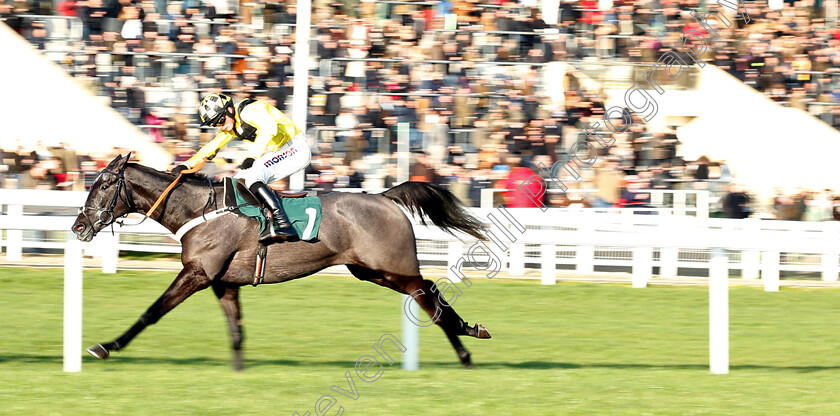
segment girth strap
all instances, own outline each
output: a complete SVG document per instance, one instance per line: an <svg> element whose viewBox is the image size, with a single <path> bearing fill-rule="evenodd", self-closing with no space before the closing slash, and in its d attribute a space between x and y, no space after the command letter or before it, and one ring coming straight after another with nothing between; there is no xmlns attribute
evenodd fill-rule
<svg viewBox="0 0 840 416"><path fill-rule="evenodd" d="M199 225L203 224L205 222L221 217L249 204L240 204L242 205L231 206L219 209L191 220L183 225L176 231L175 236L177 240L181 241L184 235L191 230Z"/></svg>

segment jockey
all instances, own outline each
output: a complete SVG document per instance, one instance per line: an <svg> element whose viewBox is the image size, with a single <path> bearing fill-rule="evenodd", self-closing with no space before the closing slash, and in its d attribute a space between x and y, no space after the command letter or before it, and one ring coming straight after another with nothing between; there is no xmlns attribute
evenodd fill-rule
<svg viewBox="0 0 840 416"><path fill-rule="evenodd" d="M215 138L204 146L191 158L172 169L172 173L177 175L180 171L194 167L203 158L212 159L226 145L233 139L241 139L252 143L241 166L241 170L233 178L242 178L251 192L258 197L271 214L269 231L260 236L260 243L267 243L275 239L286 240L293 239L297 235L288 220L278 197L267 184L284 178L304 169L310 164L311 152L304 134L285 114L269 104L259 100L247 99L235 105L230 97L223 94L214 93L205 97L199 105L199 114L203 126L219 127L219 131Z"/></svg>

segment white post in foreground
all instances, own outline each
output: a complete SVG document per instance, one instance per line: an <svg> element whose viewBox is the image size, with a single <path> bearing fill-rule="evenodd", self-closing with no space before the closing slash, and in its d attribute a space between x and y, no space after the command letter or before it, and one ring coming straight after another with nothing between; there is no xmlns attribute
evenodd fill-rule
<svg viewBox="0 0 840 416"><path fill-rule="evenodd" d="M489 209L493 207L494 197L496 189L490 188L480 189L480 208L484 208Z"/></svg>
<svg viewBox="0 0 840 416"><path fill-rule="evenodd" d="M82 251L81 242L72 237L66 243L64 257L64 315L63 368L64 372L81 372L82 358Z"/></svg>
<svg viewBox="0 0 840 416"><path fill-rule="evenodd" d="M838 279L838 253L824 253L821 258L822 268L822 280L825 281L836 282Z"/></svg>
<svg viewBox="0 0 840 416"><path fill-rule="evenodd" d="M6 257L7 261L22 261L23 234L23 230L10 230L6 230ZM23 217L23 205L7 205L7 215L10 217Z"/></svg>
<svg viewBox="0 0 840 416"><path fill-rule="evenodd" d="M660 270L659 275L660 277L669 279L678 277L678 263L679 249L675 247L662 247L660 250Z"/></svg>
<svg viewBox="0 0 840 416"><path fill-rule="evenodd" d="M410 154L409 156L410 144L410 124L406 122L400 122L397 126L398 153L397 168L397 182L400 183L410 180L409 168Z"/></svg>
<svg viewBox="0 0 840 416"><path fill-rule="evenodd" d="M780 251L767 251L762 253L762 275L761 277L764 283L765 291L771 291L775 292L779 291L780 281L779 283L780 275Z"/></svg>
<svg viewBox="0 0 840 416"><path fill-rule="evenodd" d="M585 245L578 245L576 249L577 265L576 271L580 274L585 275L594 273L595 257L595 246L590 244ZM594 217L588 216L592 221L583 221L578 227L578 231L585 234L594 233L594 224L597 224L598 219Z"/></svg>
<svg viewBox="0 0 840 416"><path fill-rule="evenodd" d="M293 86L292 119L296 126L305 131L307 125L308 99L310 52L309 46L311 27L311 0L297 0L297 7L295 41L295 51L293 65L294 73ZM289 185L291 190L302 190L304 186L304 172L300 171L291 175Z"/></svg>
<svg viewBox="0 0 840 416"><path fill-rule="evenodd" d="M760 251L754 249L750 249L741 252L742 262L742 279L755 280L759 278L760 258Z"/></svg>
<svg viewBox="0 0 840 416"><path fill-rule="evenodd" d="M709 333L710 355L710 371L714 374L727 374L729 370L729 334L728 273L727 258L724 250L720 248L713 248L710 266L709 289Z"/></svg>
<svg viewBox="0 0 840 416"><path fill-rule="evenodd" d="M635 247L633 250L633 262L631 279L633 288L645 288L652 275L652 261L653 251L652 247Z"/></svg>
<svg viewBox="0 0 840 416"><path fill-rule="evenodd" d="M556 284L556 244L541 244L541 283L544 285L552 285Z"/></svg>
<svg viewBox="0 0 840 416"><path fill-rule="evenodd" d="M412 371L419 369L419 330L417 325L409 318L405 309L405 304L410 295L402 295L401 309L402 319L402 341L406 349L403 354L402 369ZM409 303L409 307L413 316L418 316L419 312L419 305L412 299Z"/></svg>
<svg viewBox="0 0 840 416"><path fill-rule="evenodd" d="M106 274L115 274L117 271L117 267L119 255L119 234L112 235L104 232L104 234L99 236L99 242L101 246L102 266L102 272Z"/></svg>
<svg viewBox="0 0 840 416"><path fill-rule="evenodd" d="M511 276L518 277L523 277L525 273L525 244L517 242L510 245L509 272Z"/></svg>
<svg viewBox="0 0 840 416"><path fill-rule="evenodd" d="M459 240L451 240L448 242L447 267L447 276L452 282L459 283L462 281L460 274L456 273L459 260L462 258L463 248L463 243Z"/></svg>
<svg viewBox="0 0 840 416"><path fill-rule="evenodd" d="M758 279L761 265L761 252L757 249L753 247L741 252L742 276L743 279L753 280ZM744 235L761 236L762 220L755 218L751 218L743 220L744 225L743 229Z"/></svg>

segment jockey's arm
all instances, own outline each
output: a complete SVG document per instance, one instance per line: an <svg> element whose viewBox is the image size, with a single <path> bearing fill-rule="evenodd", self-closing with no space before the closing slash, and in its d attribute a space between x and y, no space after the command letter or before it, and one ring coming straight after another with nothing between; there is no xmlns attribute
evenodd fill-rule
<svg viewBox="0 0 840 416"><path fill-rule="evenodd" d="M186 161L181 163L189 168L193 168L201 159L206 158L211 161L221 149L235 137L232 133L220 131L214 139L203 146L198 150L196 154Z"/></svg>

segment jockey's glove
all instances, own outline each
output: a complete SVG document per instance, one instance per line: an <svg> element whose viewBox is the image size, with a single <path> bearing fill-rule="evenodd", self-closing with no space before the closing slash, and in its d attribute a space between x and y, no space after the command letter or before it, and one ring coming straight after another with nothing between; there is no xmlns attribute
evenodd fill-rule
<svg viewBox="0 0 840 416"><path fill-rule="evenodd" d="M180 172L188 169L188 167L187 166L180 164L171 170L171 173L175 175L176 176L178 176Z"/></svg>
<svg viewBox="0 0 840 416"><path fill-rule="evenodd" d="M244 160L240 166L241 171L242 170L246 169L251 168L255 160L256 159L252 158L249 157Z"/></svg>

